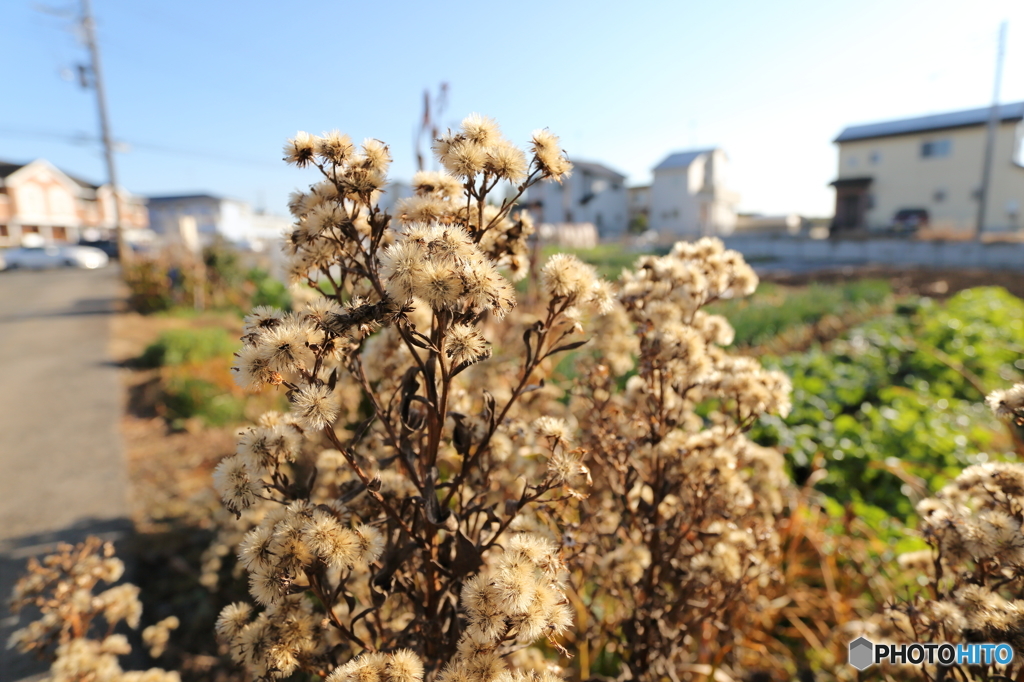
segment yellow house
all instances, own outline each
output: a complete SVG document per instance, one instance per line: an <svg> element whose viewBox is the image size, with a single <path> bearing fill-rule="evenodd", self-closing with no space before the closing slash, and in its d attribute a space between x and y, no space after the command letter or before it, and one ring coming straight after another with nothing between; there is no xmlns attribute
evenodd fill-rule
<svg viewBox="0 0 1024 682"><path fill-rule="evenodd" d="M982 180L987 129L991 107L848 127L833 141L839 146L839 170L837 179L832 183L836 190L835 231L915 226L925 227L932 235L963 238L975 233ZM1024 136L1024 102L998 106L996 132L983 232L1020 231L1022 222L1021 213L1024 198L1024 157L1021 153Z"/></svg>

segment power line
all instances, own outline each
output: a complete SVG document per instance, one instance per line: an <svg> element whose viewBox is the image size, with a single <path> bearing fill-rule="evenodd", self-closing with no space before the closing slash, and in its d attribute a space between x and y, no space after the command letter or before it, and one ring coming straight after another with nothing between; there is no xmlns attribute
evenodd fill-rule
<svg viewBox="0 0 1024 682"><path fill-rule="evenodd" d="M219 153L172 147L148 142L119 139L114 141L114 147L120 152L139 150L171 155L198 158L224 163L250 166L257 165L280 168L284 165L261 159L241 157ZM79 145L91 144L101 142L100 138L84 133L64 133L22 128L0 127L0 137L54 139L70 144ZM117 149L126 146L130 149Z"/></svg>

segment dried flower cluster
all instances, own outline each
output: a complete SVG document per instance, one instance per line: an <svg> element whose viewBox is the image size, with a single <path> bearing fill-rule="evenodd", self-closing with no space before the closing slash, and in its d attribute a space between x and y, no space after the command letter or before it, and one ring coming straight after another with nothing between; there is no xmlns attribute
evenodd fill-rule
<svg viewBox="0 0 1024 682"><path fill-rule="evenodd" d="M778 526L788 482L780 452L747 441L743 433L764 413L787 414L790 408L788 377L762 368L754 359L729 355L722 347L732 342L733 330L725 319L701 309L721 298L750 295L757 285L757 277L736 252L726 251L719 240L705 238L693 243L678 243L666 257L641 257L633 271L623 272L617 310L606 317L598 339L606 355L599 357L580 386L574 402L595 482L579 523L572 529L579 548L568 563L595 622L600 624L605 651L616 651L628 673L645 680L675 679L681 670L694 665L742 674L740 656L752 627L749 610L763 607L757 593L777 576ZM636 368L620 391L617 376L634 363Z"/></svg>
<svg viewBox="0 0 1024 682"><path fill-rule="evenodd" d="M318 168L323 179L290 200L296 223L288 242L292 280L307 287L292 313L259 307L248 316L235 367L239 384L250 390L281 386L288 393L290 413L269 413L239 434L237 452L217 466L214 485L236 519L207 558L213 567L234 539L256 605L236 603L222 611L216 630L233 657L256 678L281 678L304 670L337 681L378 679L405 682L442 677L448 682L517 681L523 673L506 672L504 659L525 660L522 651L538 638L555 645L571 623L557 544L557 517L582 497L588 470L554 425L541 423L535 431L518 415L519 402L556 399L543 385L552 356L579 347L584 313L609 309L613 293L592 268L571 257L557 259L545 268L546 299L541 314L513 314L516 293L504 274L521 278L529 264L526 241L533 228L526 214L512 214L516 200L535 181L561 179L571 170L554 136L544 130L534 134L529 156L502 137L494 121L474 114L438 140L434 148L444 171L416 174L415 196L402 202L395 218L378 208L390 158L386 145L372 139L357 147L342 134L297 135L284 148L288 162ZM511 334L525 342L525 352L484 362ZM512 185L510 196L496 205L489 200L496 187ZM546 676L554 670L539 655L528 666Z"/></svg>
<svg viewBox="0 0 1024 682"><path fill-rule="evenodd" d="M466 627L459 641L456 654L436 678L441 682L470 682L474 680L495 680L499 682L517 682L534 678L529 675L508 670L502 659L520 645L526 645L546 636L554 647L561 648L553 638L563 633L572 623L572 615L562 591L564 569L556 548L549 542L525 534L511 537L507 547L489 571L479 573L464 584L462 601L467 617ZM327 682L361 682L369 677L397 682L420 682L424 674L422 664L410 650L403 649L391 654L376 653L364 654L337 668L327 678ZM540 674L538 679L552 682L558 679L554 666Z"/></svg>
<svg viewBox="0 0 1024 682"><path fill-rule="evenodd" d="M927 593L888 606L882 614L864 624L865 632L880 642L981 642L1008 643L1019 652L1024 646L1024 465L1014 462L988 462L967 467L957 478L934 495L918 502L919 532L930 548L898 556L900 568L917 574ZM1007 390L994 391L987 396L987 403L997 416L1019 424L1024 423L1024 383ZM985 676L1002 675L1016 679L1023 668L1017 659L1006 667L994 663L977 667ZM966 665L956 665L947 672L930 666L920 672L929 680L958 675L967 680L973 676Z"/></svg>
<svg viewBox="0 0 1024 682"><path fill-rule="evenodd" d="M93 594L99 583L115 584L124 573L124 564L114 556L113 544L92 537L77 545L60 544L56 553L45 557L41 562L33 558L29 562L27 574L17 581L10 605L16 613L29 606L39 609L40 617L12 634L8 645L24 652L32 652L53 662L47 680L55 682L181 682L178 673L154 668L144 671L122 671L117 656L128 655L132 649L124 635L114 633L115 627L122 621L132 628L138 628L142 610L136 585L124 583ZM169 632L178 625L174 617L147 628L144 637L154 656L158 656L167 644Z"/></svg>
<svg viewBox="0 0 1024 682"><path fill-rule="evenodd" d="M1020 426L1024 426L1024 383L1018 383L1009 389L995 391L988 395L986 401L989 406L998 417L1009 419Z"/></svg>

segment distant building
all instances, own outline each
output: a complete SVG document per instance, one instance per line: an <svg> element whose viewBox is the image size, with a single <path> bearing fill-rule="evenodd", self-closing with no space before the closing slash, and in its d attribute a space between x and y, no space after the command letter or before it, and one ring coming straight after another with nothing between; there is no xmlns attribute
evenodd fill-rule
<svg viewBox="0 0 1024 682"><path fill-rule="evenodd" d="M398 214L398 202L404 199L412 197L415 193L411 184L406 182L393 180L388 182L380 196L377 204L380 209L387 212L393 216Z"/></svg>
<svg viewBox="0 0 1024 682"><path fill-rule="evenodd" d="M525 200L538 223L593 223L601 239L615 239L624 234L627 228L629 209L623 174L598 163L573 160L573 173L560 184L552 181L541 182L529 188Z"/></svg>
<svg viewBox="0 0 1024 682"><path fill-rule="evenodd" d="M833 141L839 146L839 166L837 179L832 184L836 190L836 205L833 231L888 228L900 223L927 224L929 231L966 236L972 234L976 226L987 126L992 108L982 108L848 127ZM985 231L1020 230L1024 187L1024 102L999 106L991 177L986 209Z"/></svg>
<svg viewBox="0 0 1024 682"><path fill-rule="evenodd" d="M627 188L628 202L628 214L630 227L635 224L642 224L649 228L650 219L651 189L650 185Z"/></svg>
<svg viewBox="0 0 1024 682"><path fill-rule="evenodd" d="M649 227L663 237L725 235L732 233L736 223L736 208L740 196L726 187L726 173L728 160L723 150L712 148L672 153L652 170L654 177L650 192Z"/></svg>
<svg viewBox="0 0 1024 682"><path fill-rule="evenodd" d="M234 243L249 243L278 240L292 225L291 219L252 210L248 204L242 201L209 194L184 195L149 197L149 223L155 232L162 235L175 235L182 217L190 217L196 221L196 228L202 241L209 242L217 236Z"/></svg>
<svg viewBox="0 0 1024 682"><path fill-rule="evenodd" d="M83 239L90 241L114 238L114 193L110 185L96 185L61 171L46 160L39 159L29 163L21 164L0 161L0 247L20 245L23 237L31 234L38 235L48 244L69 242L75 243ZM120 189L117 194L122 226L127 229L144 229L149 225L144 198Z"/></svg>

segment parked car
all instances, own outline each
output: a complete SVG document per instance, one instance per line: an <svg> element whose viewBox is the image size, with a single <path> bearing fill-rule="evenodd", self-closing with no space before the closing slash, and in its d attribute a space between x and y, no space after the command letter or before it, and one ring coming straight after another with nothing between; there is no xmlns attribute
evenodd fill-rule
<svg viewBox="0 0 1024 682"><path fill-rule="evenodd" d="M114 259L118 258L118 245L116 240L110 239L89 241L84 239L79 241L79 246L86 246L98 249L104 252L109 258Z"/></svg>
<svg viewBox="0 0 1024 682"><path fill-rule="evenodd" d="M70 245L63 246L25 246L17 248L9 249L3 253L3 260L7 269L17 268L38 269L58 267L74 267L88 269L94 269L106 266L110 260L102 250L93 247Z"/></svg>
<svg viewBox="0 0 1024 682"><path fill-rule="evenodd" d="M920 228L927 227L929 222L929 215L927 209L901 209L895 214L892 227L892 231L898 233L910 234L915 232Z"/></svg>

